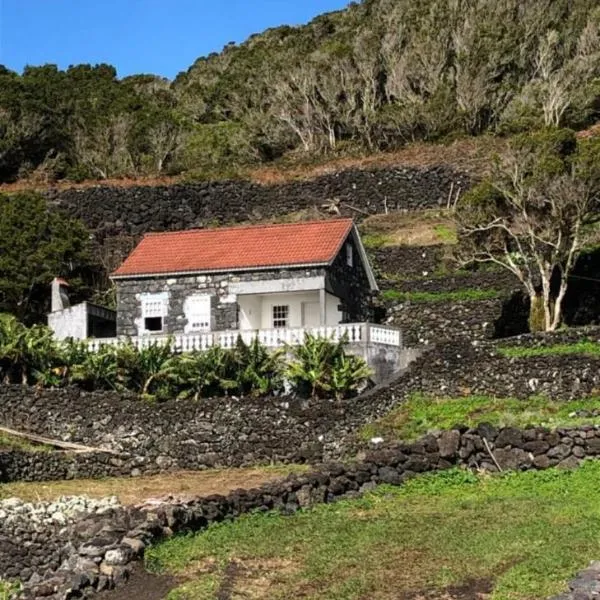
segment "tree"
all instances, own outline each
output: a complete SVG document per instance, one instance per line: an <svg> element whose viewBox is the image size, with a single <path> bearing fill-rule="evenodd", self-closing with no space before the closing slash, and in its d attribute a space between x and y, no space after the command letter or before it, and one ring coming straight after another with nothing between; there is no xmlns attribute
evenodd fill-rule
<svg viewBox="0 0 600 600"><path fill-rule="evenodd" d="M591 234L593 224L600 219L600 144L597 140L577 142L573 132L566 130L545 130L535 135L516 137L506 156L498 162L491 178L477 186L458 203L456 215L462 247L461 254L464 262L485 262L495 264L513 273L523 286L531 301L531 329L554 330L561 324L563 302L575 263Z"/></svg>
<svg viewBox="0 0 600 600"><path fill-rule="evenodd" d="M44 198L37 194L28 192L11 195L0 195L0 312L8 312L25 321L40 321L47 310L50 296L50 283L55 276L62 276L69 280L75 290L82 285L82 277L92 264L89 251L90 235L80 222L48 207Z"/></svg>

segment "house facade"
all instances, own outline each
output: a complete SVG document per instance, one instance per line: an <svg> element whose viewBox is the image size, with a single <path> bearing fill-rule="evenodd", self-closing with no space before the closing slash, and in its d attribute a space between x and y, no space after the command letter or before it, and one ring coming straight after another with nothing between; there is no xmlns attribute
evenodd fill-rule
<svg viewBox="0 0 600 600"><path fill-rule="evenodd" d="M112 276L117 289L117 336L132 337L205 333L235 330L239 331L308 328L370 321L372 296L377 290L377 285L356 227L350 218L288 224L248 226L148 234Z"/></svg>

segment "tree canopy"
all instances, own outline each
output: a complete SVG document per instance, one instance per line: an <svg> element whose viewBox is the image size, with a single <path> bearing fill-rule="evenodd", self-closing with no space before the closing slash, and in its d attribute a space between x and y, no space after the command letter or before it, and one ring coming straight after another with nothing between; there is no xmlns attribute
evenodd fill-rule
<svg viewBox="0 0 600 600"><path fill-rule="evenodd" d="M148 74L119 79L112 65L78 65L62 71L51 65L27 67L21 76L0 66L0 182L22 177L82 179L188 171L208 171L271 160L290 152L312 154L345 152L349 147L373 150L390 149L412 140L434 140L459 134L477 135L483 132L515 133L544 126L580 128L597 120L600 108L600 10L595 0L364 0L341 11L322 15L304 27L276 27L200 59L172 82Z"/></svg>
<svg viewBox="0 0 600 600"><path fill-rule="evenodd" d="M84 286L92 264L89 251L90 235L82 224L54 209L49 209L44 198L32 192L12 195L0 195L0 313L8 312L25 321L32 322L41 320L49 308L50 284L54 277L61 276L69 280L75 294Z"/></svg>
<svg viewBox="0 0 600 600"><path fill-rule="evenodd" d="M457 205L457 217L464 261L493 263L512 272L523 286L531 301L531 329L554 330L561 324L563 302L576 261L586 245L598 238L597 224L600 219L600 139L577 140L573 131L551 129L513 138L509 152L497 162L491 177L468 192Z"/></svg>

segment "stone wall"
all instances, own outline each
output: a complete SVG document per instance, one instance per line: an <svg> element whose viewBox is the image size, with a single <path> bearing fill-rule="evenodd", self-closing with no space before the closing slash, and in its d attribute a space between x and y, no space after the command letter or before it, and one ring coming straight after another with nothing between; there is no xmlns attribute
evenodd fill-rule
<svg viewBox="0 0 600 600"><path fill-rule="evenodd" d="M96 591L125 583L133 563L141 558L148 545L174 533L200 531L212 523L234 518L252 511L278 510L286 515L315 504L354 497L382 483L398 484L420 473L458 466L497 471L496 463L504 470L544 469L553 466L573 469L584 457L597 457L600 453L600 429L589 426L552 431L542 428L517 429L513 428L499 429L483 424L474 429L460 428L428 435L413 443L395 445L366 452L360 462L345 464L326 464L307 474L297 475L250 490L238 490L226 496L176 500L135 508L115 507L102 514L94 514L64 525L59 531L53 523L40 522L23 527L19 519L6 518L0 521L0 575L25 581L25 598L91 598ZM35 557L43 552L42 561Z"/></svg>
<svg viewBox="0 0 600 600"><path fill-rule="evenodd" d="M48 192L48 196L54 205L81 219L96 232L98 239L121 234L137 235L149 231L175 230L279 217L305 209L321 208L328 200L338 200L342 215L358 217L365 213L372 214L384 212L386 206L389 211L422 209L446 205L450 190L465 190L471 185L469 176L445 166L420 169L411 167L368 170L348 170L321 176L308 181L298 180L283 184L265 186L244 181L224 181L151 187L112 187L104 186ZM361 211L352 210L349 205Z"/></svg>
<svg viewBox="0 0 600 600"><path fill-rule="evenodd" d="M175 469L199 469L218 466L237 466L274 462L316 462L344 456L352 445L349 441L363 425L383 415L414 392L451 397L473 394L526 399L532 395L543 395L560 400L581 399L595 395L600 387L600 358L582 355L506 358L499 354L493 342L462 342L457 340L428 351L419 358L397 379L350 400L339 401L306 401L287 397L258 399L229 397L199 400L174 400L159 404L151 404L111 392L87 393L78 389L40 390L18 386L0 386L0 412L4 426L113 451L119 455L101 454L68 456L52 453L38 453L34 456L11 452L0 455L0 476L7 480L29 480L151 473ZM579 338L600 339L599 328L588 328L579 332ZM541 336L529 336L519 343L534 343Z"/></svg>

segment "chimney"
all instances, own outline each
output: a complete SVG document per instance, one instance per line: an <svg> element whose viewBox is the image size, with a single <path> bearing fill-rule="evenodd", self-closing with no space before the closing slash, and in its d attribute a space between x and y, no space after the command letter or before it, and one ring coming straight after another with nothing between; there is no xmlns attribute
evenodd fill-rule
<svg viewBox="0 0 600 600"><path fill-rule="evenodd" d="M63 310L70 307L69 299L65 288L68 287L68 283L62 278L55 277L51 284L51 312L55 312Z"/></svg>

